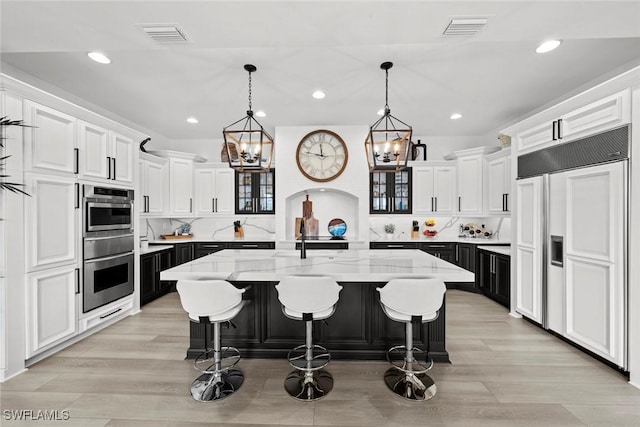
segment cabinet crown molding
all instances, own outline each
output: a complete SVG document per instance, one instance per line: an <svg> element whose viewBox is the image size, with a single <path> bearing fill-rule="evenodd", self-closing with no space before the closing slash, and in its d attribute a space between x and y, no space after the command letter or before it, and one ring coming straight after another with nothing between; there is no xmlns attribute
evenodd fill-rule
<svg viewBox="0 0 640 427"><path fill-rule="evenodd" d="M444 160L454 160L460 157L475 155L490 154L500 150L500 146L496 145L497 146L485 146L455 151L444 156Z"/></svg>
<svg viewBox="0 0 640 427"><path fill-rule="evenodd" d="M195 162L202 163L206 162L207 159L197 154L191 153L183 152L168 150L148 150L147 153L156 156L164 158L179 158L188 160L192 160Z"/></svg>

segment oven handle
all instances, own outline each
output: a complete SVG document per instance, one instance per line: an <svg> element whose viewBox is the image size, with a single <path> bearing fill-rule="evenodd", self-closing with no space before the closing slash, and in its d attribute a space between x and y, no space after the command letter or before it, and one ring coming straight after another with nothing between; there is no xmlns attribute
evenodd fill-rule
<svg viewBox="0 0 640 427"><path fill-rule="evenodd" d="M86 203L88 207L97 207L118 208L131 208L132 204L129 202L122 203L102 202L94 201L90 201L85 199L85 203Z"/></svg>
<svg viewBox="0 0 640 427"><path fill-rule="evenodd" d="M130 237L134 237L134 233L131 233L127 234L120 234L107 236L95 237L85 237L84 240L87 241L109 240L116 238Z"/></svg>
<svg viewBox="0 0 640 427"><path fill-rule="evenodd" d="M85 264L100 262L102 262L126 257L134 255L134 251L129 251L131 252L126 252L115 255L104 257L96 258L85 260L84 261Z"/></svg>

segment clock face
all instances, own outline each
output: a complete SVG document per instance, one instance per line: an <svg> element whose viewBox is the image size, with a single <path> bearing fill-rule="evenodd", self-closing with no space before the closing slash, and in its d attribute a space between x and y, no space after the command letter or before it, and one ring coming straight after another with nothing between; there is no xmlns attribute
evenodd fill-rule
<svg viewBox="0 0 640 427"><path fill-rule="evenodd" d="M348 151L345 143L340 136L333 132L328 130L316 130L304 136L298 145L296 153L296 159L299 170L308 178L317 182L326 182L337 178L344 170L346 166L348 158Z"/></svg>

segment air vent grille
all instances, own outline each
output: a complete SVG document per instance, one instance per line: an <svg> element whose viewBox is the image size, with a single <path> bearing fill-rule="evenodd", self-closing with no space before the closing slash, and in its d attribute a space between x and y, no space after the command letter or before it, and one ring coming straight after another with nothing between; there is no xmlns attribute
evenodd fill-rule
<svg viewBox="0 0 640 427"><path fill-rule="evenodd" d="M485 18L460 18L456 19L452 19L447 26L442 35L449 36L473 36L482 30L486 25L488 20Z"/></svg>
<svg viewBox="0 0 640 427"><path fill-rule="evenodd" d="M152 25L146 24L141 26L142 30L156 43L165 44L188 43L189 41L183 31L178 28L177 26L169 24L162 24Z"/></svg>

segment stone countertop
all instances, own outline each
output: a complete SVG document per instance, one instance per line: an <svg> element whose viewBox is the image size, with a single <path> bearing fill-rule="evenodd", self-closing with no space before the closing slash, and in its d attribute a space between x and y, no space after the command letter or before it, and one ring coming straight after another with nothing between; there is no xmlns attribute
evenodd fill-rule
<svg viewBox="0 0 640 427"><path fill-rule="evenodd" d="M148 242L155 245L159 244L168 245L174 245L179 243L202 242L274 242L274 239L264 238L247 238L239 239L229 238L225 239L208 237L204 236L195 236L191 238L171 239L152 239Z"/></svg>
<svg viewBox="0 0 640 427"><path fill-rule="evenodd" d="M467 243L479 245L511 245L511 240L498 239L492 238L483 238L461 237L421 237L416 239L412 239L408 236L405 238L386 239L382 238L370 241L383 243L385 242L392 243L414 242L427 243Z"/></svg>
<svg viewBox="0 0 640 427"><path fill-rule="evenodd" d="M478 246L477 249L483 250L509 256L511 256L511 249L510 247L500 246Z"/></svg>
<svg viewBox="0 0 640 427"><path fill-rule="evenodd" d="M153 245L155 246L150 246L147 248L140 248L140 255L161 251L167 249L172 249L174 245Z"/></svg>
<svg viewBox="0 0 640 427"><path fill-rule="evenodd" d="M385 282L397 277L427 277L438 278L447 282L472 282L476 279L473 273L419 250L319 250L307 251L307 259L300 259L300 251L294 250L223 250L161 272L161 280L201 279L214 278L238 281L279 281L285 276L295 274L314 274L331 276L335 281L348 282Z"/></svg>

